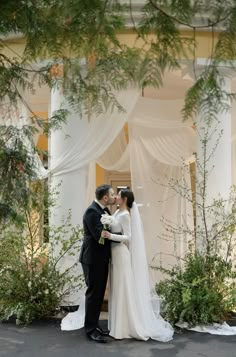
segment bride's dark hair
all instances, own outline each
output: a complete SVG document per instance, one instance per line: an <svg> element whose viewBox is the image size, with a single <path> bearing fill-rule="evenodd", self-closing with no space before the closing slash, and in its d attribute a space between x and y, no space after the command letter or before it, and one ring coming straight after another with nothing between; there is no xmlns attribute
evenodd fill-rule
<svg viewBox="0 0 236 357"><path fill-rule="evenodd" d="M127 198L127 203L126 201L128 208L130 208L131 210L134 200L134 195L132 191L128 189L123 189L119 192L121 193L121 198Z"/></svg>

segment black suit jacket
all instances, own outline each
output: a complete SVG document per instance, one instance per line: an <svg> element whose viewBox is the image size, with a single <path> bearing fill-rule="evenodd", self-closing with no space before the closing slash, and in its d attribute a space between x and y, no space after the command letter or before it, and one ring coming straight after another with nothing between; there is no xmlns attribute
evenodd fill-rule
<svg viewBox="0 0 236 357"><path fill-rule="evenodd" d="M103 245L98 243L100 238L103 227L102 223L100 222L101 216L105 211L94 201L87 209L83 217L83 222L84 236L83 243L81 249L79 261L85 264L97 264L108 263L110 258L111 252L111 248L109 239L105 239L105 244Z"/></svg>

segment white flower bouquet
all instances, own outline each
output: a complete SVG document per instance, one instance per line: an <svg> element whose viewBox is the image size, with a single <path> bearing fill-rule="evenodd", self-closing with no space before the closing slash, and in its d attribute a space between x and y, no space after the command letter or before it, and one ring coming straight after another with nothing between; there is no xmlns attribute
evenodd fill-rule
<svg viewBox="0 0 236 357"><path fill-rule="evenodd" d="M102 214L102 215L100 220L103 225L103 229L105 230L109 229L109 228L113 221L113 217L107 213L106 213ZM103 244L103 246L105 242L104 237L101 236L98 242L100 243L98 244Z"/></svg>

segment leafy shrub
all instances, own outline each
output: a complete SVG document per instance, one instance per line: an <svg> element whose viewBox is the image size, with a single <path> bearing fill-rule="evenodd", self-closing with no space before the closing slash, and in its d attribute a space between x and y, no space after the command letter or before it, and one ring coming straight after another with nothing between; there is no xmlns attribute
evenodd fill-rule
<svg viewBox="0 0 236 357"><path fill-rule="evenodd" d="M75 272L79 263L78 260L81 238L81 228L72 226L71 221L71 211L63 221L60 226L54 227L47 225L43 227L45 209L47 209L55 204L55 198L54 191L50 196L45 190L42 182L35 182L31 185L30 194L27 207L16 207L21 216L21 220L10 220L10 224L2 224L0 232L0 319L7 319L12 315L16 316L16 323L29 323L33 320L50 316L54 314L59 307L60 303L65 301L70 292L82 287L82 276ZM43 243L43 234L46 229L50 243ZM71 260L70 265L65 268L64 259ZM45 207L45 194L48 198L47 201L48 205Z"/></svg>
<svg viewBox="0 0 236 357"><path fill-rule="evenodd" d="M184 267L175 266L169 273L169 279L162 281L156 285L156 290L158 295L163 298L163 312L166 319L174 324L179 321L186 322L191 326L199 324L207 324L217 322L224 322L228 312L235 308L236 304L236 286L235 282L236 274L232 272L232 266L231 262L226 262L220 255L205 256L198 253L191 253L186 256Z"/></svg>
<svg viewBox="0 0 236 357"><path fill-rule="evenodd" d="M61 301L73 290L82 287L82 280L81 276L74 276L71 272L79 263L74 263L71 267L63 271L60 270L60 262L66 254L73 255L78 254L78 252L81 233L79 229L72 229L70 238L65 241L62 238L62 233L66 231L63 225L57 228L53 245L48 248L48 245L40 245L33 241L19 229L13 232L9 230L4 235L4 239L0 239L0 319L6 319L15 314L17 323L29 323L36 319L52 316L57 310ZM52 253L57 250L56 256Z"/></svg>
<svg viewBox="0 0 236 357"><path fill-rule="evenodd" d="M37 318L47 317L55 313L61 302L65 301L70 292L80 288L82 284L82 279L77 270L79 252L81 236L81 231L79 227L73 227L71 223L71 211L59 227L52 227L49 223L48 217L50 209L56 204L57 188L48 190L46 183L37 179L37 161L35 157L36 150L33 143L34 128L25 125L22 129L11 126L1 126L0 153L0 181L1 185L0 200L0 319L7 319L12 315L16 316L17 323L28 323ZM42 244L46 239L50 244Z"/></svg>

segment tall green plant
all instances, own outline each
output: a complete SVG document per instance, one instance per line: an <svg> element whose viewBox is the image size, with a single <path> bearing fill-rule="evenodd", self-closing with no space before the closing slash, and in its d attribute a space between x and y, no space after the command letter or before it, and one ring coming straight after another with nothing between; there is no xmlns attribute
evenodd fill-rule
<svg viewBox="0 0 236 357"><path fill-rule="evenodd" d="M69 212L59 227L50 227L49 232L50 240L51 244L46 244L42 242L43 234L44 196L43 182L35 182L31 188L31 192L28 198L29 202L27 206L21 208L21 221L14 220L11 225L1 225L0 242L0 319L7 319L12 316L16 316L16 322L26 324L32 322L33 320L52 316L59 310L60 304L65 303L69 294L78 290L83 286L83 280L81 274L74 274L79 264L78 259L82 233L80 228L72 226ZM73 263L66 269L61 270L61 262L65 256L69 257L73 257ZM48 199L49 207L52 203L52 199Z"/></svg>
<svg viewBox="0 0 236 357"><path fill-rule="evenodd" d="M233 270L232 261L227 261L219 255L215 254L205 256L197 252L193 254L187 254L184 258L184 262L183 266L175 266L172 270L167 272L169 277L156 285L157 294L163 298L163 313L166 319L173 324L180 322L188 323L188 326L195 326L201 324L221 323L228 319L230 311L236 308L236 274Z"/></svg>
<svg viewBox="0 0 236 357"><path fill-rule="evenodd" d="M209 83L209 96L198 103L196 108L198 115L198 120L196 124L196 129L201 145L202 153L195 155L195 163L196 169L194 195L190 189L186 180L180 181L171 180L168 185L181 197L190 203L195 209L195 225L189 226L186 222L182 225L175 225L170 222L164 222L167 232L165 239L177 241L187 237L190 251L183 257L178 257L180 264L169 271L165 271L170 277L157 284L157 291L164 299L166 317L173 323L179 322L186 322L190 325L205 324L224 321L230 311L236 308L236 275L233 260L233 252L236 247L235 235L236 225L236 188L232 187L228 197L221 197L219 192L215 192L214 197L209 197L210 176L215 171L211 160L217 153L223 130L219 130L218 114L223 112L227 113L229 107L226 101L227 96L217 97L217 93Z"/></svg>

